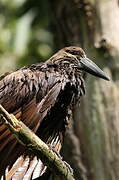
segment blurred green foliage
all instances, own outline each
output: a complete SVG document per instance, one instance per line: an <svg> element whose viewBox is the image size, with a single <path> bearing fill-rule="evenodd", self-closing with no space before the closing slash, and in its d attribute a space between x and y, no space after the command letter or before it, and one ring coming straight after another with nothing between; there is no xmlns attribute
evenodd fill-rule
<svg viewBox="0 0 119 180"><path fill-rule="evenodd" d="M49 7L48 0L42 0L38 1L30 0L0 0L0 74L1 74L6 71L13 70L18 67L19 67L30 64L45 60L50 57L53 52L53 35L50 30L50 24L51 16L49 12Z"/></svg>

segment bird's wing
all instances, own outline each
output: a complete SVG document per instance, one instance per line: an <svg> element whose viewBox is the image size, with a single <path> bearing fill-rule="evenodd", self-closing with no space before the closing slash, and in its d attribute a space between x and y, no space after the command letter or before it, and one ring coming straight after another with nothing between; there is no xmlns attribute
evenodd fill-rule
<svg viewBox="0 0 119 180"><path fill-rule="evenodd" d="M0 102L3 106L9 113L13 113L17 118L18 119L22 121L31 129L35 132L39 126L41 121L45 117L47 113L54 104L61 89L65 85L62 82L61 78L58 74L47 72L47 76L45 72L40 71L36 73L35 73L29 69L25 69L23 70L19 70L4 77L0 82ZM18 143L14 137L8 129L2 124L0 124L0 173L3 173L2 170L4 171L8 165L12 165L16 160L24 151L24 147Z"/></svg>

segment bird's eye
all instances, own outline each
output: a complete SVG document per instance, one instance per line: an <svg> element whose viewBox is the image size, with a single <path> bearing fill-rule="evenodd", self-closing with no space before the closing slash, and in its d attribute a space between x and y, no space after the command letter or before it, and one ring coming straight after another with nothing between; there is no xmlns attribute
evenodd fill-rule
<svg viewBox="0 0 119 180"><path fill-rule="evenodd" d="M66 52L71 54L74 55L79 55L79 52L74 50L66 50Z"/></svg>

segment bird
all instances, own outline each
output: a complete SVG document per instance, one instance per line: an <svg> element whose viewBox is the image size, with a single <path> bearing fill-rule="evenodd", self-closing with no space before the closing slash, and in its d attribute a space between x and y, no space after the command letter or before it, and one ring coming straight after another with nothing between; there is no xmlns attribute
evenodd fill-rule
<svg viewBox="0 0 119 180"><path fill-rule="evenodd" d="M14 115L18 120L23 122L27 126L40 138L47 144L50 144L58 153L60 150L64 141L66 130L69 124L70 120L71 113L76 104L80 101L81 96L85 95L85 83L83 77L84 72L109 81L110 79L96 64L87 57L83 49L77 46L70 46L64 48L60 50L45 62L42 62L25 67L19 69L14 72L7 73L0 78L0 103L9 113ZM33 172L35 172L36 168L41 162L35 157L31 157L25 148L25 147L20 144L6 127L3 123L0 123L0 176L7 177L7 179L25 179L29 174L29 179L34 179ZM45 171L44 166L40 167L41 171L38 172L38 176L42 176Z"/></svg>

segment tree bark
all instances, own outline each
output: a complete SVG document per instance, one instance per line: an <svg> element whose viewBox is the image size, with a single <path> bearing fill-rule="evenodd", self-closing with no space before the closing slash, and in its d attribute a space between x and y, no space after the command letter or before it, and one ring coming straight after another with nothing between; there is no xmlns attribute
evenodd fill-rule
<svg viewBox="0 0 119 180"><path fill-rule="evenodd" d="M73 122L72 129L68 133L66 140L64 151L65 157L70 163L74 169L75 175L77 179L100 180L119 180L119 25L118 21L119 17L119 5L118 0L68 0L70 1L62 0L60 1L56 0L52 0L51 5L51 11L52 9L56 45L61 48L62 47L70 45L78 45L82 47L86 52L89 58L93 60L105 71L110 75L112 81L108 82L90 76L86 77L86 96L82 98L81 103L80 110L78 104L75 110L73 116Z"/></svg>

